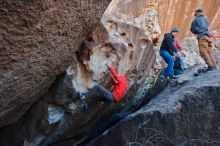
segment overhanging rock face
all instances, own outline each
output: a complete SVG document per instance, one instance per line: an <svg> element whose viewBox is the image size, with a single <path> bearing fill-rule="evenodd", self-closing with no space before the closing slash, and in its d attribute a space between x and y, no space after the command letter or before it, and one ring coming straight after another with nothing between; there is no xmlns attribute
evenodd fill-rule
<svg viewBox="0 0 220 146"><path fill-rule="evenodd" d="M82 145L89 141L118 120L131 112L140 105L147 90L153 83L156 74L158 70L156 59L157 52L154 48L153 44L153 40L159 32L159 28L157 18L157 13L151 6L147 5L141 8L140 18L137 18L135 23L125 16L127 12L121 12L120 8L121 6L131 7L131 3L121 3L119 0L116 6L113 1L102 18L102 22L84 42L80 44L79 48L74 55L77 60L68 67L67 73L59 76L50 89L40 100L36 102L26 114L14 125L1 129L0 136L5 138L0 145L18 145L24 143L26 146L31 145L47 145L51 144L56 145ZM129 88L122 102L115 104L99 103L90 110L82 111L83 102L76 96L77 91L85 91L97 83L99 83L110 91L111 88L109 80L109 75L103 74L107 69L105 63L112 65L118 70L119 74L125 74L128 79ZM24 131L17 137L10 138L6 135L18 135L18 131ZM112 14L112 9L119 10L116 14ZM122 116L115 114L122 111ZM129 12L135 14L137 9ZM147 22L151 22L149 28ZM143 4L136 1L140 6ZM98 125L104 125L102 128ZM89 102L89 99L84 102ZM95 96L91 98L97 98Z"/></svg>
<svg viewBox="0 0 220 146"><path fill-rule="evenodd" d="M94 0L90 1L86 0L77 0L73 1L69 0L65 1L60 0L54 1L50 1L44 0L38 1L30 0L31 1L20 0L16 1L8 0L0 2L0 43L0 93L0 127L16 122L26 111L31 106L33 102L39 99L48 89L56 78L56 76L65 71L70 64L76 62L75 55L76 50L88 34L93 31L109 3L109 0Z"/></svg>

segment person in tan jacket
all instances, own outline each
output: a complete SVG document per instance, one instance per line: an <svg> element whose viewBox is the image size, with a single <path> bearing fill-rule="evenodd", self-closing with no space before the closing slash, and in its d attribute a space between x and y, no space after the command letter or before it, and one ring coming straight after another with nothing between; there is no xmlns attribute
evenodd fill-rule
<svg viewBox="0 0 220 146"><path fill-rule="evenodd" d="M212 42L210 38L209 39L210 33L208 29L209 25L209 24L208 20L205 17L202 9L197 9L199 10L196 10L194 15L195 17L191 25L191 29L190 29L192 33L196 35L198 39L199 48L201 57L203 58L206 63L208 67L206 71L210 71L216 69L216 63L215 59L212 54Z"/></svg>

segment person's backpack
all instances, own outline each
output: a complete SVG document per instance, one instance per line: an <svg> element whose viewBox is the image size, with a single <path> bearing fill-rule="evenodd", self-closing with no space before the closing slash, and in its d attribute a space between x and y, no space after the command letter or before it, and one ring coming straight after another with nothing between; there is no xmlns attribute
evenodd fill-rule
<svg viewBox="0 0 220 146"><path fill-rule="evenodd" d="M174 62L174 75L184 74L182 73L184 73L184 69L183 65L182 60L180 57L176 57L176 60Z"/></svg>

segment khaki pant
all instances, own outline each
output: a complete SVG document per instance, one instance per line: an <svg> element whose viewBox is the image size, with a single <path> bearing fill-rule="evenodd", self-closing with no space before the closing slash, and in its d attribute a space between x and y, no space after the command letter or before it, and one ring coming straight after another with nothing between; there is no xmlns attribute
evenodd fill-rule
<svg viewBox="0 0 220 146"><path fill-rule="evenodd" d="M209 67L211 67L216 66L216 62L212 54L212 41L206 36L201 36L203 37L199 37L198 39L200 54L201 56Z"/></svg>

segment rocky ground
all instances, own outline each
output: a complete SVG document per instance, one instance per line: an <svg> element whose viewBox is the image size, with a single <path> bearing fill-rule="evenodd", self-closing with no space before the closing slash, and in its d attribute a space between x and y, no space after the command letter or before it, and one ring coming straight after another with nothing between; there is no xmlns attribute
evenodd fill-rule
<svg viewBox="0 0 220 146"><path fill-rule="evenodd" d="M220 145L220 126L219 122L220 112L220 80L219 76L220 74L219 69L199 76L194 78L192 72L187 72L188 76L183 75L176 80L172 80L164 90L152 100L148 104L144 105L141 109L122 120L117 124L104 132L104 133L87 145L90 146L102 145L109 146L115 145L120 146L130 145L135 146L142 145L173 146L171 145L182 146L189 146L193 145L208 146Z"/></svg>

